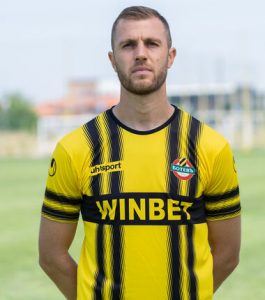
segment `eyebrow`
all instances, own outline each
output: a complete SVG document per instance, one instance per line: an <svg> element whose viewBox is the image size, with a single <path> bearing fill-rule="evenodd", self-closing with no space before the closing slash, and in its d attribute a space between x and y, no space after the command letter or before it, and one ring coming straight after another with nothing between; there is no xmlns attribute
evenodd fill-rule
<svg viewBox="0 0 265 300"><path fill-rule="evenodd" d="M137 43L137 39L129 38L125 40L124 40L119 43L119 47L120 46L124 45L128 43L135 44ZM154 42L160 44L163 42L159 39L150 37L151 38L148 38L144 39L144 43Z"/></svg>
<svg viewBox="0 0 265 300"><path fill-rule="evenodd" d="M145 42L154 42L160 44L163 42L159 39L157 38L148 38L143 41Z"/></svg>
<svg viewBox="0 0 265 300"><path fill-rule="evenodd" d="M134 39L128 38L130 39L123 40L118 44L121 46L128 43L136 43L136 40Z"/></svg>

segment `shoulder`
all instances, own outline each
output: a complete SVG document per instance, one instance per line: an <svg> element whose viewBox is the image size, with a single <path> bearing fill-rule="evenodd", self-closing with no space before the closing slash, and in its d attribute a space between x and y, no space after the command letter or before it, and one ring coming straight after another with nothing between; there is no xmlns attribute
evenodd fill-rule
<svg viewBox="0 0 265 300"><path fill-rule="evenodd" d="M220 133L216 131L216 130L204 123L203 122L201 133L201 142L208 151L213 152L218 152L220 151L229 144L228 140Z"/></svg>
<svg viewBox="0 0 265 300"><path fill-rule="evenodd" d="M228 143L227 139L220 133L202 121L199 120L186 111L179 109L180 113L181 119L185 119L189 120L188 123L190 127L190 131L195 130L197 131L197 135L199 139L198 141L199 143L205 150L210 151L217 151L217 152L227 145Z"/></svg>
<svg viewBox="0 0 265 300"><path fill-rule="evenodd" d="M196 138L196 147L194 146L199 157L205 160L213 162L221 153L225 152L231 148L228 141L223 135L213 128L207 124L197 119L189 113L180 109L181 118L183 119L185 118L189 120L188 124L190 128L189 130L190 134L189 135L190 143L193 144L195 143L194 138Z"/></svg>
<svg viewBox="0 0 265 300"><path fill-rule="evenodd" d="M215 172L224 168L225 165L226 167L234 165L233 158L233 152L228 140L220 133L211 127L202 122L201 129L200 140L199 138L197 153L202 165L209 171L208 175L212 174L215 168Z"/></svg>
<svg viewBox="0 0 265 300"><path fill-rule="evenodd" d="M84 152L86 149L90 147L90 135L93 135L93 131L99 121L106 113L107 112L103 112L98 115L90 120L86 123L70 132L64 136L59 140L58 145L64 149L69 155L76 154L80 154L80 152Z"/></svg>

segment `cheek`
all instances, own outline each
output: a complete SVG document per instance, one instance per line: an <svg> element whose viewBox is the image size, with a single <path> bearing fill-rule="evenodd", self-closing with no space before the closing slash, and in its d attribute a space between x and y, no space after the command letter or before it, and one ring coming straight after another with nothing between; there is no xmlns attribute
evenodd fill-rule
<svg viewBox="0 0 265 300"><path fill-rule="evenodd" d="M121 76L128 76L129 70L127 65L125 61L123 60L119 60L118 64L117 62L116 65L116 72L120 73L121 74L123 75Z"/></svg>
<svg viewBox="0 0 265 300"><path fill-rule="evenodd" d="M159 56L155 61L157 68L155 69L163 70L168 68L170 64L170 62L168 58L169 57L162 57L162 55L159 59Z"/></svg>
<svg viewBox="0 0 265 300"><path fill-rule="evenodd" d="M116 66L120 69L125 70L129 68L130 62L129 58L124 55L122 56L120 56L116 61Z"/></svg>

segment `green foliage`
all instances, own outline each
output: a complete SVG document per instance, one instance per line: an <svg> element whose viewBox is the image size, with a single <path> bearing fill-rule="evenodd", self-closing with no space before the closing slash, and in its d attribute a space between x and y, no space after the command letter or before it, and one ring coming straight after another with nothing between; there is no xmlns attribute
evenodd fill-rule
<svg viewBox="0 0 265 300"><path fill-rule="evenodd" d="M3 101L1 101L0 106L0 129L5 130L23 130L32 131L36 129L37 119L37 115L33 110L28 100L19 94L10 94L5 97Z"/></svg>

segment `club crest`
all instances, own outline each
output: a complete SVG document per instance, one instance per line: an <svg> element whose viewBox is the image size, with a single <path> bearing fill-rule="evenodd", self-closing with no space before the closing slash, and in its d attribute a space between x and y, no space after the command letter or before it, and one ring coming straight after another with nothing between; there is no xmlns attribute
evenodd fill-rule
<svg viewBox="0 0 265 300"><path fill-rule="evenodd" d="M195 169L188 159L186 158L179 158L175 160L171 163L171 167L170 169L177 178L181 180L188 180L192 178L195 174Z"/></svg>

